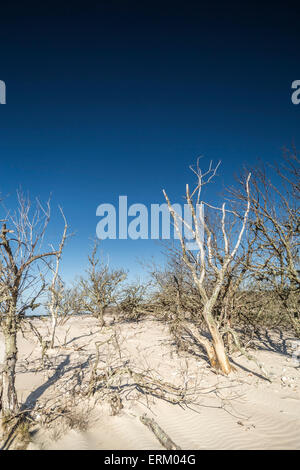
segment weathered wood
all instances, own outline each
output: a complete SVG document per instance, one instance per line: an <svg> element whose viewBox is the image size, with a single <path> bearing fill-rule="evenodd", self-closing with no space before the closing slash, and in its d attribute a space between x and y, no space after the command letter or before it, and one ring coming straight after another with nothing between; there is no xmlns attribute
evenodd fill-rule
<svg viewBox="0 0 300 470"><path fill-rule="evenodd" d="M164 447L168 450L181 450L181 448L174 443L171 439L165 432L156 422L154 419L150 418L149 419L145 413L144 415L140 416L140 421L146 426L153 432L155 436L161 444Z"/></svg>
<svg viewBox="0 0 300 470"><path fill-rule="evenodd" d="M16 329L13 321L13 326L8 330L4 329L5 347L5 359L4 366L2 372L2 381L1 402L2 412L5 414L15 413L19 411L16 389L15 388L15 373L17 358Z"/></svg>

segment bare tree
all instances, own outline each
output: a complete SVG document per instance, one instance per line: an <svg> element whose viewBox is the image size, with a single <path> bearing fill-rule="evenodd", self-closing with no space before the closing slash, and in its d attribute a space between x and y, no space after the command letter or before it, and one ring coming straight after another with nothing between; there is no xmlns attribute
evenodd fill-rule
<svg viewBox="0 0 300 470"><path fill-rule="evenodd" d="M55 264L53 268L51 265L51 268L53 275L49 290L50 297L47 306L50 312L51 316L51 331L50 348L54 348L55 335L58 318L61 311L62 305L62 301L64 297L64 285L61 280L59 276L59 268L63 249L66 241L68 225L62 209L60 207L60 211L65 223L65 225L61 241L57 252L55 256Z"/></svg>
<svg viewBox="0 0 300 470"><path fill-rule="evenodd" d="M110 269L109 265L100 260L97 256L98 244L95 243L91 256L88 257L89 262L89 266L86 272L86 277L81 277L79 281L78 291L83 313L90 313L99 320L100 326L104 326L105 324L104 316L105 312L109 306L116 305L118 296L118 289L121 283L126 279L127 275L123 269Z"/></svg>
<svg viewBox="0 0 300 470"><path fill-rule="evenodd" d="M162 320L171 322L174 326L183 319L188 319L199 326L199 322L202 318L198 316L201 305L198 292L196 288L190 271L182 258L181 250L177 246L173 245L168 246L164 253L167 261L165 266L161 268L153 264L149 268L149 273L152 279L153 289L151 296L152 303L155 311L155 317Z"/></svg>
<svg viewBox="0 0 300 470"><path fill-rule="evenodd" d="M0 409L4 418L18 412L19 407L15 385L15 380L17 357L17 334L22 318L28 310L32 310L40 306L37 302L45 287L43 270L47 269L46 261L49 257L58 256L62 248L62 244L57 250L43 251L42 247L45 233L50 219L50 202L44 207L37 201L36 209L32 210L30 200L18 192L18 209L14 214L7 213L2 225L0 236L0 291L1 295L0 314L0 322L5 342L5 352L4 365L0 385ZM64 232L66 232L66 221Z"/></svg>
<svg viewBox="0 0 300 470"><path fill-rule="evenodd" d="M121 297L118 307L124 319L128 321L137 321L146 313L148 313L146 307L146 296L148 284L143 284L138 281L126 285L122 290Z"/></svg>
<svg viewBox="0 0 300 470"><path fill-rule="evenodd" d="M58 311L57 320L57 325L62 325L66 323L70 319L72 315L76 314L80 314L82 312L82 308L78 286L67 288L65 284L59 276L56 287L54 291L55 298L55 302L57 306L57 313Z"/></svg>
<svg viewBox="0 0 300 470"><path fill-rule="evenodd" d="M282 306L296 332L300 334L299 310L300 302L300 258L299 254L300 240L300 207L299 203L300 193L300 161L296 151L291 152L286 151L280 164L273 166L260 166L251 170L253 175L250 187L251 216L249 222L252 232L256 234L255 255L251 270L254 277L258 282L263 283L265 291L268 298L272 294ZM231 194L245 203L245 195L240 191L231 189Z"/></svg>
<svg viewBox="0 0 300 470"><path fill-rule="evenodd" d="M211 163L208 170L203 174L197 161L197 167L192 169L197 179L196 187L191 192L188 183L186 187L186 199L193 221L189 223L175 211L165 191L163 191L181 244L182 256L184 261L191 273L202 304L201 314L209 331L211 339L198 336L198 340L205 348L211 364L215 368L220 370L225 374L229 374L231 369L221 333L214 315L214 308L217 302L228 271L237 254L245 230L250 209L249 188L250 173L245 181L247 204L241 222L241 227L233 244L228 237L226 219L229 215L234 218L239 216L226 208L224 203L221 208L213 206L201 200L201 190L215 175L219 164L214 169ZM202 213L198 211L199 204L205 204L206 208L219 211L221 215L221 238L213 236L213 232ZM187 249L187 244L181 229L182 222L192 234L197 245L197 255ZM210 289L207 285L209 270L213 273L214 277L210 279ZM204 232L201 237L202 227ZM223 247L221 251L220 242ZM222 256L219 255L222 250Z"/></svg>

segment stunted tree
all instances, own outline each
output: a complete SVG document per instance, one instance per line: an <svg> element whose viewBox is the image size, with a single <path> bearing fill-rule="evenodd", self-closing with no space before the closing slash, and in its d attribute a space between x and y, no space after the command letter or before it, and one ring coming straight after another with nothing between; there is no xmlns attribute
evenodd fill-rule
<svg viewBox="0 0 300 470"><path fill-rule="evenodd" d="M226 352L222 335L216 316L215 308L227 274L237 255L246 226L250 209L249 188L250 173L245 182L246 200L246 206L241 220L232 210L227 210L224 202L221 207L216 207L206 202L201 199L201 192L204 186L210 182L215 175L219 164L214 169L211 163L208 170L203 173L199 166L198 160L196 169L191 168L197 177L195 188L190 192L189 184L186 185L186 199L191 216L191 220L187 220L175 211L165 191L163 191L170 211L181 246L183 260L190 271L201 302L201 307L199 313L202 317L208 330L210 339L200 335L196 336L199 342L205 349L211 365L225 374L229 374L232 369ZM220 236L214 233L201 209L204 205L206 210L218 211L221 215L220 220ZM188 250L187 241L183 234L182 223L192 235L197 247L196 251ZM241 225L235 236L228 236L228 217L232 226L232 218L236 218Z"/></svg>
<svg viewBox="0 0 300 470"><path fill-rule="evenodd" d="M98 319L101 327L105 325L104 315L108 307L112 306L117 304L120 284L126 279L127 275L123 269L111 269L107 263L105 263L97 257L98 245L99 244L95 243L92 253L88 258L89 266L86 272L86 276L80 278L78 288L79 302L81 305L82 313L89 313Z"/></svg>
<svg viewBox="0 0 300 470"><path fill-rule="evenodd" d="M199 316L199 309L200 305L198 292L195 287L191 273L182 258L182 254L176 245L166 247L165 254L167 262L163 268L160 268L154 264L149 267L149 273L151 276L154 289L151 296L156 318L162 318L173 323L173 327L184 318L193 320L198 324L201 319Z"/></svg>
<svg viewBox="0 0 300 470"><path fill-rule="evenodd" d="M246 230L242 238L238 249L233 260L229 264L224 274L224 278L217 301L214 307L214 315L219 329L222 334L228 349L231 350L232 340L236 341L237 337L231 328L240 327L240 318L239 316L244 297L244 292L248 290L249 283L251 283L251 268L255 254L256 234L250 230ZM222 213L218 214L214 211L215 217L211 219L207 217L207 225L211 231L215 256L219 263L223 263L224 253L224 247L221 241L223 237L222 228ZM234 241L240 228L240 218L235 213L232 214L231 220L227 225L227 233L228 239ZM209 289L212 290L215 282L215 274L213 270L208 268L209 277L211 278ZM241 211L241 219L243 218L245 207ZM232 335L235 335L235 340Z"/></svg>
<svg viewBox="0 0 300 470"><path fill-rule="evenodd" d="M0 325L4 336L5 346L5 355L0 384L0 410L4 418L16 414L19 408L15 383L16 367L18 351L17 346L17 335L22 319L27 311L33 310L39 306L38 300L45 287L44 277L47 266L47 260L51 257L60 256L63 246L59 245L58 249L43 250L43 242L50 218L50 202L43 207L37 200L35 209L31 204L29 199L18 193L18 208L14 213L7 212L2 224L0 235ZM66 220L65 225L63 233L66 234Z"/></svg>
<svg viewBox="0 0 300 470"><path fill-rule="evenodd" d="M300 335L300 320L299 316L300 302L300 203L300 160L296 151L286 151L281 162L276 165L264 165L251 169L252 175L250 188L251 216L249 220L249 226L256 237L254 257L251 270L256 280L264 285L265 291L268 297L274 296L282 306L296 332ZM231 189L231 194L245 204L245 195L240 191Z"/></svg>
<svg viewBox="0 0 300 470"><path fill-rule="evenodd" d="M49 291L49 300L47 304L48 309L51 315L51 332L50 347L53 348L54 347L55 335L59 314L63 313L62 308L65 297L65 288L63 283L59 275L59 270L62 253L66 241L67 235L67 230L68 228L66 219L63 212L60 207L60 211L65 223L65 225L61 241L57 252L55 256L55 261L54 266L50 265L52 273L52 280L50 284Z"/></svg>
<svg viewBox="0 0 300 470"><path fill-rule="evenodd" d="M148 285L137 281L126 285L121 292L121 296L120 301L118 305L121 314L125 320L130 321L138 321L144 314L148 313L146 306L146 297Z"/></svg>

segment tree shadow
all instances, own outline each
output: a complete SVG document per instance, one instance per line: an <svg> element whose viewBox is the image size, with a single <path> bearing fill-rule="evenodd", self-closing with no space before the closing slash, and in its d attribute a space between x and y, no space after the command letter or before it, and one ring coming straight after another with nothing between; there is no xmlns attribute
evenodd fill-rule
<svg viewBox="0 0 300 470"><path fill-rule="evenodd" d="M186 347L186 351L190 354L206 362L209 366L211 365L205 349L203 345L199 343L199 342L196 337L195 337L191 331L187 331L186 334L185 341L187 345ZM202 330L198 333L203 336L207 339L211 339L207 332L206 332Z"/></svg>
<svg viewBox="0 0 300 470"><path fill-rule="evenodd" d="M88 334L86 334L78 336L73 338L67 342L65 343L65 347L66 346L79 339L86 337L92 336L96 334L98 332L91 332Z"/></svg>
<svg viewBox="0 0 300 470"><path fill-rule="evenodd" d="M250 373L255 376L265 381L270 382L271 382L271 380L258 373L253 371L254 370L249 369L243 365L242 365L235 360L231 357L230 358L230 362L233 363L233 364L246 372Z"/></svg>
<svg viewBox="0 0 300 470"><path fill-rule="evenodd" d="M37 401L49 387L55 383L64 373L65 371L64 370L66 366L70 363L70 355L67 355L63 361L57 366L53 374L46 382L30 393L26 400L24 404L22 405L21 410L25 410L32 409L35 405Z"/></svg>
<svg viewBox="0 0 300 470"><path fill-rule="evenodd" d="M285 356L289 356L288 345L289 341L295 340L295 337L284 337L282 330L278 329L269 331L266 329L263 331L257 331L256 334L258 341L255 345L257 350L263 350L276 353ZM272 332L277 334L273 336Z"/></svg>
<svg viewBox="0 0 300 470"><path fill-rule="evenodd" d="M46 390L66 374L71 371L80 369L80 370L84 369L90 365L90 360L95 356L91 353L84 362L75 364L70 367L66 367L70 364L70 355L67 355L64 359L55 369L53 374L46 382L30 393L25 402L21 407L21 411L27 411L34 408L38 400L43 394ZM71 381L71 378L67 379Z"/></svg>

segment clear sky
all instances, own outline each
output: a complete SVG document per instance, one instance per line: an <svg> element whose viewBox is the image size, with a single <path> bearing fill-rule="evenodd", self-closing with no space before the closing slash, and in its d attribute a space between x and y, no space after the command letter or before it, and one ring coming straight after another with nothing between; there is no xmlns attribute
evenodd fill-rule
<svg viewBox="0 0 300 470"><path fill-rule="evenodd" d="M224 183L232 183L233 174L244 164L254 164L258 158L272 162L280 157L282 147L299 143L300 107L291 102L291 83L300 77L300 45L299 9L285 1L280 8L272 3L248 6L243 2L143 2L87 1L78 6L72 2L57 6L52 2L31 6L22 2L1 7L0 50L0 79L6 82L8 103L0 106L0 144L1 166L0 191L7 198L6 205L14 204L14 193L18 186L45 201L51 192L53 214L57 214L57 205L61 204L72 230L76 231L76 236L69 240L64 257L63 272L68 280L83 270L97 223L96 208L101 203L117 203L119 195L128 195L128 203L164 203L162 188L166 189L174 202L181 202L185 189L185 183L192 180L188 167L202 154L204 167L211 160L222 160L218 177L208 196L212 202ZM142 273L137 258L147 259L158 256L162 248L152 240L106 240L101 244L112 265L129 269L132 276ZM62 229L61 220L54 215L49 235Z"/></svg>

